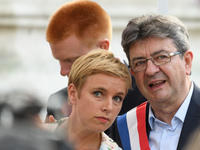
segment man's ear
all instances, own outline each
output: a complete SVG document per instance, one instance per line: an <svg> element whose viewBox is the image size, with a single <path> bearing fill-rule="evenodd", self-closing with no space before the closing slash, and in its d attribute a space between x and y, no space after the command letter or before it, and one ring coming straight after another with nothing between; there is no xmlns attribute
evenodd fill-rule
<svg viewBox="0 0 200 150"><path fill-rule="evenodd" d="M68 97L71 104L76 104L77 96L77 90L74 84L72 82L68 87Z"/></svg>
<svg viewBox="0 0 200 150"><path fill-rule="evenodd" d="M189 75L191 74L191 70L192 66L193 55L192 51L189 50L185 52L184 57L185 62L186 74Z"/></svg>
<svg viewBox="0 0 200 150"><path fill-rule="evenodd" d="M110 43L108 39L104 39L99 41L98 42L97 48L98 47L102 49L109 50Z"/></svg>

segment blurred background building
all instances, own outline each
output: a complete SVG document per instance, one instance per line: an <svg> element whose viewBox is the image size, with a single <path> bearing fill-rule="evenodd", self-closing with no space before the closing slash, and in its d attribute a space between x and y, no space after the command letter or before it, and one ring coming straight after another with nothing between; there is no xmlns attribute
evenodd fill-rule
<svg viewBox="0 0 200 150"><path fill-rule="evenodd" d="M61 5L70 0L19 0L15 1L11 0L0 0L0 91L10 88L21 86L28 88L32 88L36 89L43 99L45 104L49 96L49 95L67 86L67 77L62 77L59 73L60 71L59 62L52 57L50 48L45 38L45 33L50 15ZM189 28L191 50L194 52L194 58L191 78L200 86L200 67L199 63L200 57L200 0L183 0L181 1L167 0L94 0L102 6L108 13L111 17L113 26L113 40L112 38L111 48L115 55L123 58L127 60L121 46L121 34L129 20L134 17L149 13L162 13L176 16L183 21L183 23ZM40 117L44 118L46 111L44 110Z"/></svg>

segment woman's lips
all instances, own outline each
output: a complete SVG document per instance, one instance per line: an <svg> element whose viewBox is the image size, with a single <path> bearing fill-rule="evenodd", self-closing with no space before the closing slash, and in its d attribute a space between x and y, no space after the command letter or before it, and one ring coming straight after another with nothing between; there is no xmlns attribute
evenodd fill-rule
<svg viewBox="0 0 200 150"><path fill-rule="evenodd" d="M97 117L97 119L104 123L108 122L110 120L108 118L104 117Z"/></svg>

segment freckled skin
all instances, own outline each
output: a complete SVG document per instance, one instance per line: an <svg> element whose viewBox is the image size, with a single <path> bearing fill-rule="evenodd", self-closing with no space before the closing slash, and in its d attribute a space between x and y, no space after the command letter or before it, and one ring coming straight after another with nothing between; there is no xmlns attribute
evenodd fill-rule
<svg viewBox="0 0 200 150"><path fill-rule="evenodd" d="M53 56L58 60L59 60L60 65L61 69L60 70L60 74L63 76L68 76L72 65L75 60L81 56L88 53L88 52L97 47L95 45L92 47L85 46L81 41L81 40L76 37L75 35L72 35L67 38L61 41L55 43L51 43L50 45L52 52Z"/></svg>

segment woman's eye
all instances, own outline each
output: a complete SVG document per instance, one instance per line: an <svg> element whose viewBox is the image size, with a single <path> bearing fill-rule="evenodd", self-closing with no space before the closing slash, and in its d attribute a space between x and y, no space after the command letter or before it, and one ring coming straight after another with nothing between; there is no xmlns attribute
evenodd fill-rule
<svg viewBox="0 0 200 150"><path fill-rule="evenodd" d="M122 97L118 96L116 96L115 98L114 96L114 101L119 102L123 101L122 100Z"/></svg>
<svg viewBox="0 0 200 150"><path fill-rule="evenodd" d="M97 97L100 97L102 94L103 93L99 91L95 91L93 94Z"/></svg>

